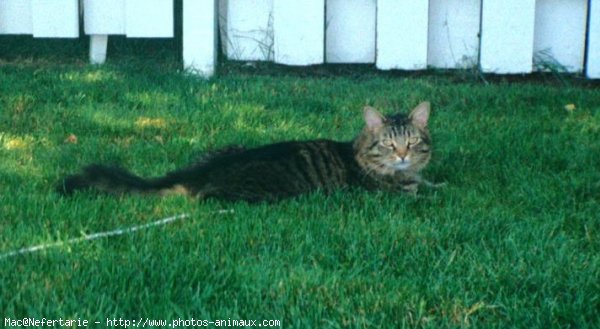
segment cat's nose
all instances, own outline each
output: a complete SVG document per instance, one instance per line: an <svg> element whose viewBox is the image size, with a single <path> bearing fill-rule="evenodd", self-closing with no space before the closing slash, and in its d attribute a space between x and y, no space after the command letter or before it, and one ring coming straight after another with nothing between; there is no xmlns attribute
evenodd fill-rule
<svg viewBox="0 0 600 329"><path fill-rule="evenodd" d="M404 148L401 148L396 150L396 156L403 160L407 157L408 150Z"/></svg>
<svg viewBox="0 0 600 329"><path fill-rule="evenodd" d="M398 161L402 163L404 163L408 161L408 156L406 154L402 156L403 155L400 155L396 154L396 161Z"/></svg>

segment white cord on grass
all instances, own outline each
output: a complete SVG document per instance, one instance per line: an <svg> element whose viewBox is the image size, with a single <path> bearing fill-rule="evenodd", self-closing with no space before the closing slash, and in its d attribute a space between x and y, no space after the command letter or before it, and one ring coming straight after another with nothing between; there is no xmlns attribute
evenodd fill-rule
<svg viewBox="0 0 600 329"><path fill-rule="evenodd" d="M162 226L181 219L185 219L191 216L188 214L181 214L179 215L173 216L158 220L150 223L109 231L95 233L83 236L83 237L69 239L65 241L61 241L37 245L7 252L0 254L0 260L3 259L13 257L19 255L26 254L57 247L103 238L117 236L131 233L156 226ZM217 214L231 213L234 211L232 210L219 210Z"/></svg>

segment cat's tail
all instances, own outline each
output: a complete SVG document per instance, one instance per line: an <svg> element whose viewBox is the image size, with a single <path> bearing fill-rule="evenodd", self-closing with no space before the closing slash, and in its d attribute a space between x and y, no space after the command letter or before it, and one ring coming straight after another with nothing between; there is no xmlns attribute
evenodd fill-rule
<svg viewBox="0 0 600 329"><path fill-rule="evenodd" d="M154 179L145 179L135 175L121 168L101 165L91 165L83 168L79 174L68 176L61 181L57 187L57 192L64 195L70 195L79 190L92 190L105 193L114 194L137 193L153 193L164 194L173 189L181 188L175 175L169 175Z"/></svg>

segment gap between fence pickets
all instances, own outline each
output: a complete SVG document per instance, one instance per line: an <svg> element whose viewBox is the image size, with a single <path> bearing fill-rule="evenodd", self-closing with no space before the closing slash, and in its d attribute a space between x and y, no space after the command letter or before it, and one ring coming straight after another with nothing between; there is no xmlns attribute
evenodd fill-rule
<svg viewBox="0 0 600 329"><path fill-rule="evenodd" d="M178 220L186 219L192 216L189 214L182 214L165 218L149 223L135 226L90 234L82 237L69 239L65 241L61 241L43 244L23 248L7 252L0 254L0 260L16 256L35 252L48 249L97 239L122 235L127 234L157 226L160 226L168 224ZM220 214L229 214L235 212L231 209L226 209L224 210L219 210L213 213Z"/></svg>

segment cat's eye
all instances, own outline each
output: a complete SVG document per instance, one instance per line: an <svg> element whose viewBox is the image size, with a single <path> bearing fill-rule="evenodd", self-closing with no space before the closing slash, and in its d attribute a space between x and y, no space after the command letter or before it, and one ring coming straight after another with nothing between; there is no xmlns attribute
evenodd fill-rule
<svg viewBox="0 0 600 329"><path fill-rule="evenodd" d="M420 142L420 138L418 137L411 137L408 139L408 143L409 147L411 145L415 145L419 143Z"/></svg>
<svg viewBox="0 0 600 329"><path fill-rule="evenodd" d="M393 148L394 146L394 142L392 140L388 139L381 141L381 145L388 148Z"/></svg>

